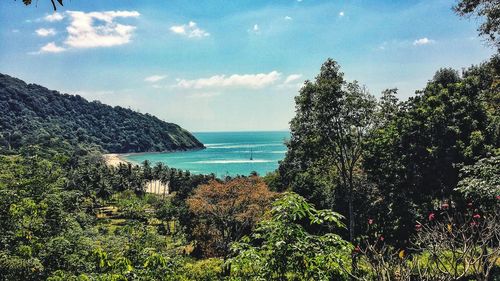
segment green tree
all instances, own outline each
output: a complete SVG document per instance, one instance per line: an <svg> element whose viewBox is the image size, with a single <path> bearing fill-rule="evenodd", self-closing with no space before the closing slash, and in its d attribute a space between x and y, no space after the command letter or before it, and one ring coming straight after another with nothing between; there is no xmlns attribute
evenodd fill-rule
<svg viewBox="0 0 500 281"><path fill-rule="evenodd" d="M307 81L296 99L296 115L291 122L291 139L288 145L288 151L285 159L280 166L280 170L287 182L293 190L311 199L316 203L322 203L319 198L332 187L332 182L338 180L348 202L349 236L351 241L355 238L355 210L354 206L356 183L356 176L360 174L359 169L364 150L363 146L373 124L374 118L375 98L356 82L346 83L339 66L335 61L329 59L322 65L320 73L314 82ZM316 184L308 186L311 180L303 181L304 176L316 181L325 182L323 186ZM325 189L320 191L316 190L318 188Z"/></svg>
<svg viewBox="0 0 500 281"><path fill-rule="evenodd" d="M376 183L383 196L383 207L379 221L392 231L392 235L388 234L387 238L392 238L405 244L413 228L415 219L426 210L432 209L436 200L452 199L458 180L460 163L471 164L494 151L497 140L490 123L493 118L489 118L482 100L484 89L489 87L482 84L476 75L468 74L461 77L456 71L449 69L440 69L424 90L417 92L417 96L409 99L398 113L382 127L377 127L372 133L366 147L367 153L364 160L364 167L370 179Z"/></svg>

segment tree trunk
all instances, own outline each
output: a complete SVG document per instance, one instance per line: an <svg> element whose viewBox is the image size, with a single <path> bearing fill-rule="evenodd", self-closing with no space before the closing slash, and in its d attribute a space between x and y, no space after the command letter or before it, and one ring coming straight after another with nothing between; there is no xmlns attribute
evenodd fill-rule
<svg viewBox="0 0 500 281"><path fill-rule="evenodd" d="M355 213L353 204L354 198L353 191L354 193L354 186L352 172L352 168L349 175L349 192L348 199L349 219L349 238L351 243L354 242L355 236Z"/></svg>
<svg viewBox="0 0 500 281"><path fill-rule="evenodd" d="M354 241L355 235L355 230L354 232L355 226L354 214L353 197L351 193L348 198L349 217L349 239L351 243ZM352 188L351 191L352 193Z"/></svg>
<svg viewBox="0 0 500 281"><path fill-rule="evenodd" d="M349 193L348 198L349 220L349 241L354 244L355 234L355 215L353 203L353 193L354 191L352 177L350 177L349 180ZM351 264L353 272L357 272L358 268L357 267L357 257L353 256Z"/></svg>

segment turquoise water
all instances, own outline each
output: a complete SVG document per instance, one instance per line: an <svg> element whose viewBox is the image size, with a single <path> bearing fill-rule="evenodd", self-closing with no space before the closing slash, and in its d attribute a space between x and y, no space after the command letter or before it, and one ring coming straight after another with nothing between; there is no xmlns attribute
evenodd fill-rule
<svg viewBox="0 0 500 281"><path fill-rule="evenodd" d="M201 133L192 133L207 147L203 150L183 152L163 153L150 153L138 154L126 156L126 159L132 162L140 163L147 159L153 163L163 162L170 167L186 170L196 174L208 174L213 173L220 177L227 175L233 176L238 175L249 175L253 170L262 175L275 170L278 166L278 162L284 158L286 151L284 140L289 138L289 132L205 132ZM254 160L249 160L252 154Z"/></svg>

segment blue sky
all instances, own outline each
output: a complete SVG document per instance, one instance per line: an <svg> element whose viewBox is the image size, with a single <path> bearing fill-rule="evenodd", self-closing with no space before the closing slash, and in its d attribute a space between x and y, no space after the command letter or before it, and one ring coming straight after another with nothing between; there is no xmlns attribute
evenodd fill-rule
<svg viewBox="0 0 500 281"><path fill-rule="evenodd" d="M303 80L315 78L323 61L329 57L338 61L348 80L359 80L377 97L383 89L397 87L401 99L407 98L423 87L437 69L445 66L460 69L487 59L494 52L477 37L477 20L460 19L451 9L455 1L433 0L420 1L372 0L321 1L309 0L250 1L122 0L93 1L69 0L55 15L49 1L39 1L37 6L24 7L21 1L7 0L0 3L0 72L54 89L112 105L119 105L155 115L164 120L176 123L191 131L285 130L294 114L294 98Z"/></svg>

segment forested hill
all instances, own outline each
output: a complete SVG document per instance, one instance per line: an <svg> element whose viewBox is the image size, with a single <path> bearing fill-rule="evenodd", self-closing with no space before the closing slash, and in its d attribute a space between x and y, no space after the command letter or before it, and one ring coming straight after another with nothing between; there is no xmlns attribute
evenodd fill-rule
<svg viewBox="0 0 500 281"><path fill-rule="evenodd" d="M96 145L109 152L121 153L130 152L142 152L199 149L205 147L192 134L175 124L165 122L149 114L143 114L120 107L112 107L96 101L90 102L77 95L62 94L35 84L27 84L23 81L0 73L0 150L14 150L26 144L46 144L56 139L62 139L73 145Z"/></svg>

